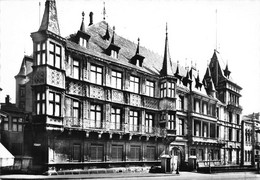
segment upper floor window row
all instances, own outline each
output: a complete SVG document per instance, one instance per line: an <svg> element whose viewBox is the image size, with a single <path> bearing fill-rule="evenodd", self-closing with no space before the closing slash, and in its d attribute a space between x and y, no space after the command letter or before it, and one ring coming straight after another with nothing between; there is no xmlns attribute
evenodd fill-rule
<svg viewBox="0 0 260 180"><path fill-rule="evenodd" d="M166 97L174 98L175 96L175 83L171 82L163 82L162 84L161 82L160 89L160 94L161 98Z"/></svg>
<svg viewBox="0 0 260 180"><path fill-rule="evenodd" d="M103 83L104 73L103 67L98 65L92 64L90 66L90 82L100 85L104 84ZM123 73L119 71L115 70L111 70L111 87L118 89L122 89L123 87ZM141 84L140 81L140 77L130 75L129 82L129 90L134 93L140 93L140 89ZM76 79L80 79L81 73L81 65L79 60L73 59L72 64L72 77ZM145 89L145 94L148 96L154 97L155 91L155 83L154 81L146 80L145 85L144 83ZM169 94L173 94L175 92L171 92L175 89L171 89L173 90L169 90Z"/></svg>
<svg viewBox="0 0 260 180"><path fill-rule="evenodd" d="M53 42L49 42L47 47L47 43L45 42L41 43L36 44L36 61L37 65L47 64L57 68L61 68L61 61L62 57L61 48L62 50L61 46ZM48 51L46 51L46 50L48 46Z"/></svg>

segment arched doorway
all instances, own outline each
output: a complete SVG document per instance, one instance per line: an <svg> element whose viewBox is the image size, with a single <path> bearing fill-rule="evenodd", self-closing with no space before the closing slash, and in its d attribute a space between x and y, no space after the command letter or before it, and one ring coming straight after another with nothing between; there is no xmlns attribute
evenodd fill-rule
<svg viewBox="0 0 260 180"><path fill-rule="evenodd" d="M177 168L182 169L182 168L184 165L184 152L183 147L179 146L173 146L171 150L172 159L172 163L173 171L176 171Z"/></svg>

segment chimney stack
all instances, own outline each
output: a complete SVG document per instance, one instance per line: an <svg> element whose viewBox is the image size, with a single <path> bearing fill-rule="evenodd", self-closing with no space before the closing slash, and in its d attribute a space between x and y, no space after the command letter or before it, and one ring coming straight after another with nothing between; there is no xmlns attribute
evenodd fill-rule
<svg viewBox="0 0 260 180"><path fill-rule="evenodd" d="M89 13L90 21L89 26L93 24L93 12L91 12Z"/></svg>
<svg viewBox="0 0 260 180"><path fill-rule="evenodd" d="M8 94L5 99L6 106L7 105L10 103L10 96Z"/></svg>

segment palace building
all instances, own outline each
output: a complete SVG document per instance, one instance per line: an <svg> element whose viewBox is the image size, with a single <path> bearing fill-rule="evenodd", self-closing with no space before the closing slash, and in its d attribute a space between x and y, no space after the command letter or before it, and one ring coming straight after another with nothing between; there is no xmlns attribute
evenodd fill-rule
<svg viewBox="0 0 260 180"><path fill-rule="evenodd" d="M228 67L223 67L220 63L219 51L215 50L203 77L199 76L199 71L193 64L189 67L181 66L179 62L172 62L169 52L167 27L166 29L164 53L162 57L144 47L140 46L140 39L135 43L117 34L114 27L104 20L97 23L93 23L93 13L90 13L90 23L86 27L83 13L82 22L78 31L66 38L61 37L55 0L46 0L44 14L38 31L31 33L33 44L33 56L24 59L21 67L30 72L16 78L16 94L23 93L24 97L17 95L17 102L20 107L31 113L31 119L29 123L31 128L31 141L26 144L31 148L29 153L33 158L33 165L47 170L54 168L58 170L76 168L146 166L160 165L162 154L170 155L172 168L177 169L174 159L178 158L180 169L194 169L197 165L206 164L210 162L216 165L228 165L241 164L241 128L240 117L242 110L239 102L241 87L232 81Z"/></svg>

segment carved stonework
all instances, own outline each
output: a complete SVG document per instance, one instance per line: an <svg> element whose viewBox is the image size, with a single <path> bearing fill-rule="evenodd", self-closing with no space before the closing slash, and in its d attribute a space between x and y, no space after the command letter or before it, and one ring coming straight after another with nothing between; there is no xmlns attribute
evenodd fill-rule
<svg viewBox="0 0 260 180"><path fill-rule="evenodd" d="M44 69L37 69L34 75L33 82L35 84L44 84L45 82L45 73Z"/></svg>
<svg viewBox="0 0 260 180"><path fill-rule="evenodd" d="M160 101L159 106L161 110L175 110L175 102L174 101L163 99L165 100Z"/></svg>
<svg viewBox="0 0 260 180"><path fill-rule="evenodd" d="M124 96L123 92L115 90L112 90L112 101L115 102L124 103Z"/></svg>
<svg viewBox="0 0 260 180"><path fill-rule="evenodd" d="M49 84L59 87L61 87L62 89L63 85L63 81L62 72L57 71L55 70L49 69L48 82Z"/></svg>
<svg viewBox="0 0 260 180"><path fill-rule="evenodd" d="M95 86L91 85L90 88L90 97L93 98L100 99L104 99L104 91L102 87Z"/></svg>
<svg viewBox="0 0 260 180"><path fill-rule="evenodd" d="M130 105L137 106L141 106L141 96L134 94L130 94Z"/></svg>
<svg viewBox="0 0 260 180"><path fill-rule="evenodd" d="M84 95L83 88L81 83L70 82L69 84L69 88L67 89L69 89L69 93L71 94L80 95Z"/></svg>
<svg viewBox="0 0 260 180"><path fill-rule="evenodd" d="M158 109L158 100L151 98L145 98L144 101L144 107L148 108L157 109Z"/></svg>

